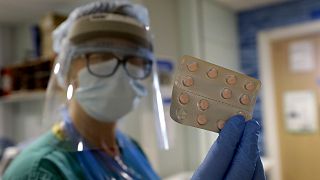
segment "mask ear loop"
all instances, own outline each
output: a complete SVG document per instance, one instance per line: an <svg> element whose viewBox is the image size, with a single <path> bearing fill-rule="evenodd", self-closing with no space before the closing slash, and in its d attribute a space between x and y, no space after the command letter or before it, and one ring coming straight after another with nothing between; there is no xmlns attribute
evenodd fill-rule
<svg viewBox="0 0 320 180"><path fill-rule="evenodd" d="M164 109L160 89L159 77L158 76L157 64L156 59L153 64L153 101L154 107L155 123L156 127L158 144L159 144L161 149L168 150L169 150L169 143L168 136L167 127L165 119Z"/></svg>

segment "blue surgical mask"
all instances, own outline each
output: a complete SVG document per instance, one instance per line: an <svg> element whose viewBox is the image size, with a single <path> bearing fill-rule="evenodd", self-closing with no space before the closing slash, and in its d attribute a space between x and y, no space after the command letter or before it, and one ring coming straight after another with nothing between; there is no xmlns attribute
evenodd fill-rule
<svg viewBox="0 0 320 180"><path fill-rule="evenodd" d="M118 120L127 114L137 105L139 101L142 96L146 96L147 92L146 88L141 84L137 81L129 77L123 69L124 68L119 68L117 72L111 77L105 78L101 78L94 76L89 72L87 68L82 68L84 69L80 70L78 75L79 81L79 86L75 92L75 97L80 105L88 115L99 121L104 122L114 122ZM99 71L106 70L113 67L107 62L97 64L92 67Z"/></svg>

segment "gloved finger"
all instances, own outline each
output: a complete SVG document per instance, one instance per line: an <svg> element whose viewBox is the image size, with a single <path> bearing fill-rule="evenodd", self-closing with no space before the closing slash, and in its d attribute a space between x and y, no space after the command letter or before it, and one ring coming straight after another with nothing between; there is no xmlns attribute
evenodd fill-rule
<svg viewBox="0 0 320 180"><path fill-rule="evenodd" d="M209 151L206 157L202 163L193 175L192 179L211 179L222 180L224 176L227 171L229 166L236 151L236 149L241 138L245 127L245 121L244 116L238 115L231 118L227 121L218 138Z"/></svg>
<svg viewBox="0 0 320 180"><path fill-rule="evenodd" d="M256 166L252 180L266 180L266 179L263 166L262 162L260 157L259 156Z"/></svg>
<svg viewBox="0 0 320 180"><path fill-rule="evenodd" d="M257 121L253 120L246 122L244 133L240 143L237 151L233 159L229 170L227 174L225 179L228 180L232 180L239 179L241 176L241 179L246 180L251 180L253 176L259 156L258 143L258 138L259 132L261 128Z"/></svg>

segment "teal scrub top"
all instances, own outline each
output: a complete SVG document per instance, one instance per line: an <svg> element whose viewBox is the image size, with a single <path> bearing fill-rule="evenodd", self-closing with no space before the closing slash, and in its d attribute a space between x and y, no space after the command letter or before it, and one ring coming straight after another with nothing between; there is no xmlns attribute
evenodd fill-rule
<svg viewBox="0 0 320 180"><path fill-rule="evenodd" d="M71 152L65 151L60 147L64 147L66 142L63 140L62 136L59 136L59 131L50 131L42 136L20 153L10 165L3 176L3 180L29 180L46 179L50 180L63 179L68 179L72 180L79 179L112 179L109 177L113 177L116 179L123 179L122 177L118 177L110 174L113 172L109 170L116 166L103 166L103 158L96 158L101 159L100 163L96 162L88 161L87 157L88 153L83 154L79 154L79 152ZM130 138L118 131L117 134L117 141L120 141L119 147L120 149L120 153L124 163L135 172L140 175L138 179L160 179L151 167L140 147ZM92 153L90 153L90 157L94 157ZM101 170L101 169L105 169L107 171ZM96 163L99 163L98 167ZM100 172L96 172L100 170Z"/></svg>

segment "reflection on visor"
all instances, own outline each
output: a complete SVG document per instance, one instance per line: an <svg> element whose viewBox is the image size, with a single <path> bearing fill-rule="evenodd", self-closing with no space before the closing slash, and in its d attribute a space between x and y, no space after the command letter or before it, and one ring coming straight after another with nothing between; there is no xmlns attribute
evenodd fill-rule
<svg viewBox="0 0 320 180"><path fill-rule="evenodd" d="M158 76L157 71L157 63L154 63L153 69L154 67L153 80L153 85L154 91L153 95L154 111L155 118L156 128L158 143L162 149L167 150L169 150L169 143L168 136L167 127L164 114L164 110L163 105L162 98L160 90L160 85Z"/></svg>

